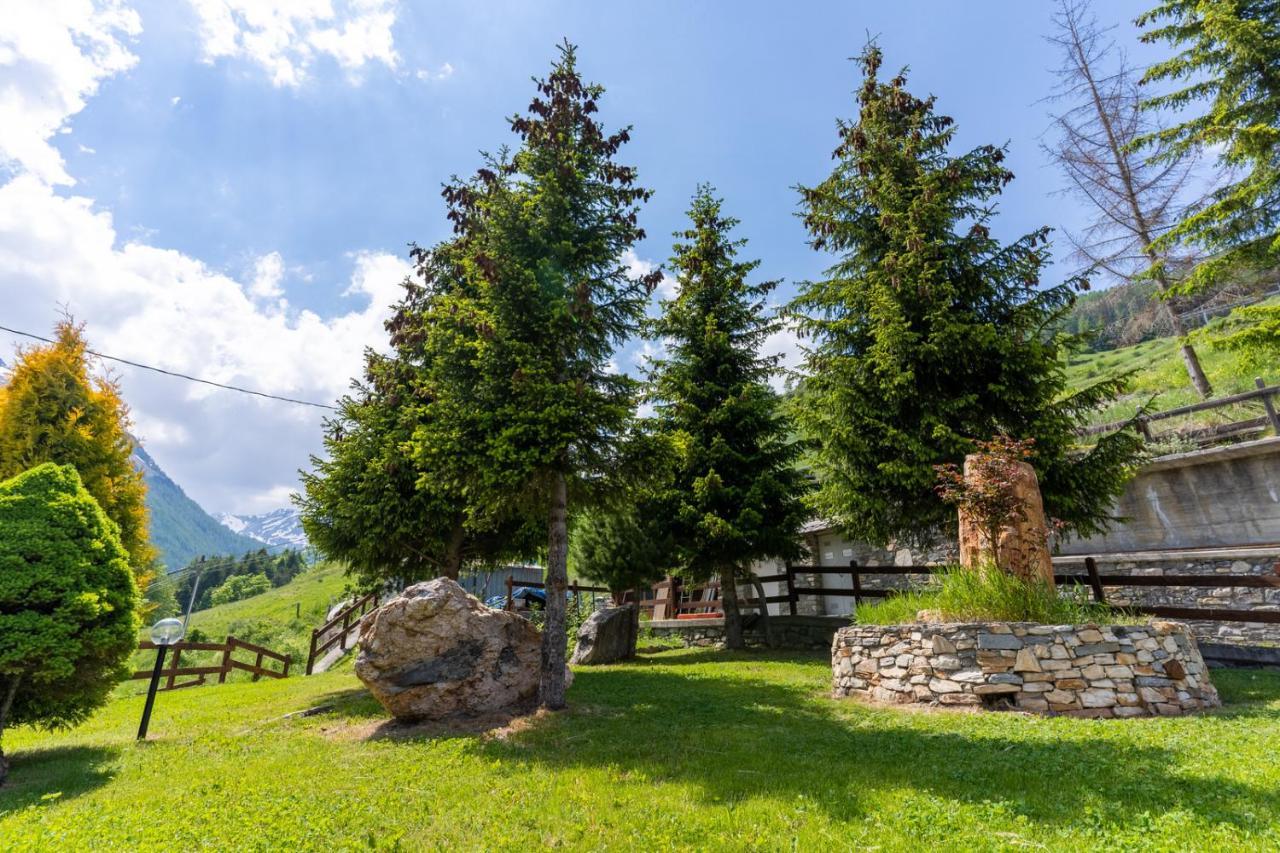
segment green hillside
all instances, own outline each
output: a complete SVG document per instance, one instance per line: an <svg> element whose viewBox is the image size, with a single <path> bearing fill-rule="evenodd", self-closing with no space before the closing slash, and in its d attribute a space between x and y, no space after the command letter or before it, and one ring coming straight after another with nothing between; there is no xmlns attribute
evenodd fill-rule
<svg viewBox="0 0 1280 853"><path fill-rule="evenodd" d="M136 441L134 465L142 471L147 487L146 503L150 514L150 531L152 543L159 551L162 562L169 571L176 571L200 555L226 555L237 556L263 548L263 543L232 531L217 521L187 495L155 462Z"/></svg>
<svg viewBox="0 0 1280 853"><path fill-rule="evenodd" d="M1133 414L1139 406L1148 403L1151 411L1160 411L1198 402L1201 398L1190 385L1179 351L1177 339L1164 337L1109 351L1080 353L1068 359L1068 382L1073 391L1106 377L1130 373L1130 392L1109 407L1096 413L1093 423L1101 423L1120 420ZM1217 349L1203 343L1197 343L1197 351L1204 369L1213 387L1213 397L1220 397L1252 389L1257 372L1244 364L1238 353ZM1206 426L1257 417L1264 413L1260 403L1248 403L1163 422L1157 428L1162 430L1193 425ZM1280 363L1270 374L1261 376L1268 385L1280 384ZM1210 333L1231 318L1212 322L1208 328Z"/></svg>
<svg viewBox="0 0 1280 853"><path fill-rule="evenodd" d="M190 619L188 637L221 643L229 634L292 657L291 671L300 674L305 663L312 629L323 622L330 606L346 597L347 580L342 565L335 563L321 563L301 573L287 584L250 598L194 612ZM182 658L185 665L216 664L217 653L189 653ZM154 652L136 652L134 659L134 670L148 670L154 663ZM116 691L123 696L146 691L146 681L126 681ZM141 631L142 640L148 637L148 628ZM240 680L244 673L233 674L233 680Z"/></svg>

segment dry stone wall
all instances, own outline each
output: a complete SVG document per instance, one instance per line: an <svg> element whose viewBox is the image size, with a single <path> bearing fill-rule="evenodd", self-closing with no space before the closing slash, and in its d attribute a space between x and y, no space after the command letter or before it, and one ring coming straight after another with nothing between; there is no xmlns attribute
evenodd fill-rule
<svg viewBox="0 0 1280 853"><path fill-rule="evenodd" d="M834 695L889 703L1006 708L1045 714L1061 714L1085 717L1123 717L1176 715L1220 704L1195 641L1182 624L1168 622L1131 626L1052 626L1029 623L926 623L892 626L856 625L839 629L832 644Z"/></svg>

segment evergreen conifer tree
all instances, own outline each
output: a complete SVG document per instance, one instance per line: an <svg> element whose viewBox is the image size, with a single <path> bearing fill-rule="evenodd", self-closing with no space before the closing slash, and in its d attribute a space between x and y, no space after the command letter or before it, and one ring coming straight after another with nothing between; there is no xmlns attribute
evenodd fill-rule
<svg viewBox="0 0 1280 853"><path fill-rule="evenodd" d="M57 324L55 342L21 349L0 397L0 478L11 477L46 462L75 467L85 488L119 529L119 535L139 584L144 586L153 574L156 552L150 543L145 483L141 472L131 462L135 442L129 433L129 411L114 380L92 375L88 346L81 326L68 319Z"/></svg>
<svg viewBox="0 0 1280 853"><path fill-rule="evenodd" d="M475 331L467 364L471 379L465 394L451 395L452 405L469 411L468 429L455 436L461 456L472 466L468 480L471 507L507 515L539 512L546 520L546 618L544 623L540 696L546 708L563 708L565 691L567 554L567 513L570 500L585 509L620 468L637 396L636 382L609 369L614 348L639 328L647 298L660 273L633 278L622 255L645 235L637 223L638 208L651 193L636 185L636 170L614 160L631 135L628 127L608 135L595 117L604 87L582 81L574 47L566 43L549 76L536 82L537 92L526 113L509 120L521 143L515 153L492 156L473 179L445 187L457 245L451 266L469 287L455 307L459 321ZM450 438L427 433L414 440L418 453L439 453Z"/></svg>
<svg viewBox="0 0 1280 853"><path fill-rule="evenodd" d="M798 530L806 515L802 499L807 483L796 465L799 446L790 440L791 424L780 412L780 399L768 383L776 371L776 359L759 354L765 338L779 326L765 302L778 281L747 282L759 263L736 258L745 241L730 236L738 221L722 214L722 203L707 185L697 190L689 211L690 227L678 233L671 264L680 289L675 298L663 302L661 315L652 325L652 334L666 342L668 355L655 363L650 377L658 431L668 437L675 451L674 476L658 504L676 550L680 572L697 581L719 576L728 648L742 648L743 639L736 587L753 560L770 557L792 557L798 550Z"/></svg>
<svg viewBox="0 0 1280 853"><path fill-rule="evenodd" d="M934 492L934 465L960 462L976 442L1000 434L1036 441L1034 458L1048 513L1082 535L1102 528L1141 445L1131 431L1107 435L1087 454L1076 454L1074 432L1086 411L1120 390L1118 382L1104 382L1067 397L1061 344L1048 329L1074 297L1074 280L1041 289L1041 274L1050 254L1046 227L1005 245L990 234L995 199L1014 176L1004 167L1005 149L987 144L958 155L949 153L955 131L952 119L935 113L933 98L919 99L906 90L905 72L880 80L881 51L872 43L860 57L865 79L857 93L858 121L840 123L834 170L820 185L801 189L804 220L815 248L837 255L824 279L803 284L792 307L812 344L806 355L807 377L797 396L797 422L814 449L809 462L820 483L813 502L816 510L860 539L875 542L932 538L954 516Z"/></svg>
<svg viewBox="0 0 1280 853"><path fill-rule="evenodd" d="M1164 42L1179 52L1147 68L1143 84L1173 83L1173 90L1149 97L1143 106L1156 113L1192 111L1198 114L1139 138L1135 143L1162 162L1193 152L1215 151L1229 178L1205 204L1191 210L1177 225L1155 241L1158 248L1185 243L1213 255L1194 269L1183 289L1198 290L1241 268L1280 265L1280 2L1276 0L1163 0L1136 20L1139 26L1150 28L1141 36L1144 43Z"/></svg>

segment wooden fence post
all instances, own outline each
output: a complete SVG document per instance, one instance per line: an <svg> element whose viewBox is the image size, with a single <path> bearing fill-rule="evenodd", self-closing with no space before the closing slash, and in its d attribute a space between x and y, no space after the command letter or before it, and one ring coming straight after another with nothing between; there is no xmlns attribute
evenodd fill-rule
<svg viewBox="0 0 1280 853"><path fill-rule="evenodd" d="M1274 434L1280 437L1280 418L1269 394L1265 394L1261 397ZM1258 377L1255 380L1255 386L1260 389L1267 387L1262 378Z"/></svg>
<svg viewBox="0 0 1280 853"><path fill-rule="evenodd" d="M171 665L167 680L165 689L174 689L181 651L180 644L173 645L173 654L171 660Z"/></svg>
<svg viewBox="0 0 1280 853"><path fill-rule="evenodd" d="M850 560L850 566L852 582L852 587L854 594L855 606L860 606L862 602L860 576L860 572L858 564L856 560Z"/></svg>
<svg viewBox="0 0 1280 853"><path fill-rule="evenodd" d="M1106 603L1104 590L1100 580L1099 574L1096 562L1093 557L1086 557L1085 564L1094 600L1099 603Z"/></svg>
<svg viewBox="0 0 1280 853"><path fill-rule="evenodd" d="M795 590L795 570L792 564L788 561L785 567L788 592L788 600L789 612L791 616L796 616L798 611L798 596Z"/></svg>
<svg viewBox="0 0 1280 853"><path fill-rule="evenodd" d="M505 610L510 611L513 609L513 592L514 582L513 577L510 573L505 581L506 589L506 599Z"/></svg>
<svg viewBox="0 0 1280 853"><path fill-rule="evenodd" d="M231 670L231 659L234 640L233 636L228 635L226 639L226 645L224 649L221 664L221 670L219 674L218 683L225 683L227 677Z"/></svg>
<svg viewBox="0 0 1280 853"><path fill-rule="evenodd" d="M254 672L252 679L255 682L259 680L260 676L260 672L263 667L263 663L264 657L262 652L258 652L256 656L255 666L258 671Z"/></svg>
<svg viewBox="0 0 1280 853"><path fill-rule="evenodd" d="M311 639L307 663L305 669L305 675L309 675L313 674L313 668L316 655L316 649L318 636L317 631L313 629Z"/></svg>

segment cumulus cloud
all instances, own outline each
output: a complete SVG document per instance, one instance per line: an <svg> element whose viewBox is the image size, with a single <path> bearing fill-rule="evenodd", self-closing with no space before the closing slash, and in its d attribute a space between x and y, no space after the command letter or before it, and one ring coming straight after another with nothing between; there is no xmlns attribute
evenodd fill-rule
<svg viewBox="0 0 1280 853"><path fill-rule="evenodd" d="M115 356L216 381L324 403L337 399L361 369L363 347L385 343L384 319L410 266L407 261L381 252L353 255L353 270L346 292L351 301L349 311L327 318L289 304L279 287L285 260L275 252L259 259L249 280L241 282L182 253L137 242L121 242L109 213L95 209L90 198L60 196L33 175L22 175L0 188L0 297L9 326L46 334L62 305L84 323L94 348ZM255 398L117 365L125 397L133 407L137 430L161 465L199 501L214 510L250 512L276 507L296 484L296 472L319 447L321 410Z"/></svg>
<svg viewBox="0 0 1280 853"><path fill-rule="evenodd" d="M116 0L7 0L0 16L0 163L12 171L31 173L46 183L69 185L74 183L58 150L48 142L56 133L68 131L67 121L81 110L104 79L132 68L137 61L127 43L142 30L138 13Z"/></svg>
<svg viewBox="0 0 1280 853"><path fill-rule="evenodd" d="M245 60L260 66L270 75L274 85L296 87L304 81L317 57L328 57L354 77L369 63L379 62L394 70L399 62L392 32L397 12L396 0L189 0L198 17L204 57L209 63L224 58Z"/></svg>
<svg viewBox="0 0 1280 853"><path fill-rule="evenodd" d="M46 335L64 308L85 324L93 347L110 355L214 381L322 403L334 402L361 368L364 347L385 344L384 321L410 267L405 259L378 252L354 253L344 293L350 304L346 310L326 318L289 302L282 283L291 270L277 251L258 258L242 281L183 253L151 245L145 232L129 240L118 233L111 215L86 197L58 195L55 186L74 184L50 138L69 131L68 123L105 79L135 65L126 43L142 30L138 15L116 0L16 0L0 16L0 161L13 177L0 187L0 299L6 326ZM139 435L162 466L197 500L213 511L257 512L284 505L311 453L319 450L323 410L261 399L108 363L102 367L119 378ZM252 1L201 5L222 7L230 24L212 35L215 55L239 52L287 63L296 81L314 56L324 52L349 69L371 60L394 63L389 33L392 4L355 0L336 13L327 2L271 3ZM28 343L0 334L2 343Z"/></svg>

